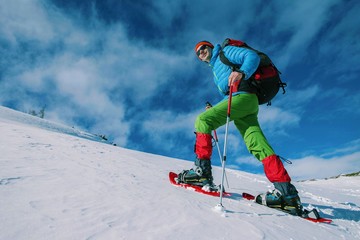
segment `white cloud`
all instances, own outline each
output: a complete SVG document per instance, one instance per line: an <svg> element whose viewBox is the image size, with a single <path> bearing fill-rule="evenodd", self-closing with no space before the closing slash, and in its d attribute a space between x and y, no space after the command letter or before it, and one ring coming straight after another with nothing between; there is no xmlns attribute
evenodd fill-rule
<svg viewBox="0 0 360 240"><path fill-rule="evenodd" d="M3 4L1 9L4 13L0 30L6 36L6 40L12 42L13 49L17 49L20 41L28 41L36 43L30 54L40 53L31 58L16 62L14 66L8 67L17 70L6 76L6 82L1 82L1 86L7 86L6 97L1 97L5 100L10 98L14 88L21 86L23 95L18 99L28 99L19 108L28 108L38 104L37 100L30 97L27 92L52 95L53 102L44 102L48 107L46 116L70 124L74 124L74 119L80 117L87 118L93 123L89 130L111 135L116 139L118 144L125 145L129 132L131 119L125 119L125 112L131 106L126 106L126 101L132 101L132 109L157 94L159 87L174 77L174 72L180 75L189 64L189 56L174 55L161 49L156 49L139 40L135 43L129 40L121 23L110 25L103 25L94 18L94 29L85 29L77 20L64 15L56 8L38 1L29 1L19 7L14 1L8 4ZM53 52L52 47L59 44L58 50ZM180 62L184 68L179 69ZM57 103L55 99L62 99Z"/></svg>
<svg viewBox="0 0 360 240"><path fill-rule="evenodd" d="M153 149L161 149L162 154L167 154L171 153L185 160L187 156L193 155L193 146L195 141L194 124L198 111L188 113L180 114L170 111L159 110L157 111L152 111L146 116L138 122L139 128L135 131L145 133L146 137L146 141L151 143ZM188 140L186 141L179 141L180 138ZM140 138L138 144L142 144Z"/></svg>
<svg viewBox="0 0 360 240"><path fill-rule="evenodd" d="M288 53L283 55L279 58L280 65L284 68L287 67L289 62L293 63L302 59L302 57L306 56L306 50L312 41L320 31L329 21L329 9L340 2L339 0L331 0L320 3L309 0L304 1L295 1L290 3L285 6L280 1L277 8L281 8L281 12L276 19L276 25L272 28L273 35L284 33L291 33L289 39L280 51Z"/></svg>
<svg viewBox="0 0 360 240"><path fill-rule="evenodd" d="M0 31L1 35L14 45L18 43L18 38L25 38L39 41L46 42L54 38L54 30L52 25L48 20L47 11L50 9L46 9L44 5L42 5L42 1L6 1L6 4L2 3L0 9L0 20L1 24Z"/></svg>
<svg viewBox="0 0 360 240"><path fill-rule="evenodd" d="M313 179L325 178L340 175L338 174L352 173L360 170L360 152L355 152L344 156L340 156L331 158L324 158L313 156L308 156L304 158L300 159L296 159L292 160L293 164L291 165L285 165L291 177L296 180Z"/></svg>
<svg viewBox="0 0 360 240"><path fill-rule="evenodd" d="M281 93L279 93L279 97L275 100L277 101L281 101L279 105L283 105L284 106L288 109L302 109L306 108L306 104L313 102L314 102L314 100L318 95L321 91L320 87L316 84L315 84L306 88L300 89L294 89L290 88L290 87L286 88L287 92L286 94L280 96Z"/></svg>
<svg viewBox="0 0 360 240"><path fill-rule="evenodd" d="M286 134L286 130L290 128L297 127L300 123L308 106L308 103L313 102L320 90L320 88L316 85L304 89L296 90L288 88L286 94L282 95L280 91L273 101L275 103L271 106L261 105L258 117L262 128L277 134Z"/></svg>
<svg viewBox="0 0 360 240"><path fill-rule="evenodd" d="M345 155L350 153L359 152L360 150L360 139L356 139L348 143L344 144L346 146L344 147L339 146L339 148L321 155L321 157L326 158L326 157L328 158L330 157L335 158L340 155Z"/></svg>
<svg viewBox="0 0 360 240"><path fill-rule="evenodd" d="M196 111L190 113L180 114L175 113L171 111L166 111L161 110L157 111L152 111L142 122L142 126L143 130L152 129L158 129L154 132L149 131L152 137L156 137L158 133L161 135L164 134L169 134L183 132L190 132L190 133L194 132L194 123L198 112Z"/></svg>
<svg viewBox="0 0 360 240"><path fill-rule="evenodd" d="M262 164L262 163L253 156L249 155L245 156L239 157L234 161L237 163L241 165L245 164L246 165L250 165L258 167L263 165Z"/></svg>
<svg viewBox="0 0 360 240"><path fill-rule="evenodd" d="M360 18L358 17L360 9L360 4L345 3L352 6L342 16L337 18L336 24L329 28L329 33L321 41L318 45L322 57L326 57L331 59L333 66L329 69L326 61L320 61L320 63L328 72L332 72L336 76L333 80L342 83L349 80L356 81L358 78L357 68L349 67L348 62L358 62L360 55L360 45L357 39L360 33Z"/></svg>
<svg viewBox="0 0 360 240"><path fill-rule="evenodd" d="M273 107L262 107L259 113L259 121L261 125L264 129L268 129L273 132L276 131L279 133L284 133L284 130L290 127L293 127L298 125L301 119L299 115L296 113L291 112L290 110L285 110L277 107L271 106Z"/></svg>

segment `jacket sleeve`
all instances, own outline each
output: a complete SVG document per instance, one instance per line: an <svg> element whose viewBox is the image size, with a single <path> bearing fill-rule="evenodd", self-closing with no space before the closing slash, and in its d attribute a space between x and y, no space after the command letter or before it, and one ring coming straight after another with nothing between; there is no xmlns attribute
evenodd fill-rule
<svg viewBox="0 0 360 240"><path fill-rule="evenodd" d="M240 71L244 73L245 75L244 80L248 79L256 70L257 69L260 62L260 58L257 53L249 49L241 47L228 46L224 48L224 53L228 60L235 64L239 65L240 69Z"/></svg>

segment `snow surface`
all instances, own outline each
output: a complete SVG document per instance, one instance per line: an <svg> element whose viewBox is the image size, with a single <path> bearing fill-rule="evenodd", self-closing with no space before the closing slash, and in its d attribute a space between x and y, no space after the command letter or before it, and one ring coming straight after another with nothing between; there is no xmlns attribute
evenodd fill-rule
<svg viewBox="0 0 360 240"><path fill-rule="evenodd" d="M317 207L322 215L333 219L333 225L314 223L267 208L241 198L241 192L258 193L271 189L271 185L264 176L233 170L226 171L232 197L223 199L223 204L226 209L225 214L214 210L219 202L219 198L204 195L171 185L168 180L168 171L178 172L192 166L192 162L125 149L98 141L96 136L0 106L0 129L1 133L0 158L0 240L63 239L67 240L98 239L160 239L197 239L228 239L295 239L305 240L314 239L360 239L360 177L342 177L335 179L311 181L295 183L305 206ZM221 168L214 167L214 177L216 182L220 182Z"/></svg>

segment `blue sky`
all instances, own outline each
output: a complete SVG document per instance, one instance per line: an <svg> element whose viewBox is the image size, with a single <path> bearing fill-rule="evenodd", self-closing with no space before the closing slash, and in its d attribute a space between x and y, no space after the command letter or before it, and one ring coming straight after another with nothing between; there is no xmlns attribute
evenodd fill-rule
<svg viewBox="0 0 360 240"><path fill-rule="evenodd" d="M360 34L360 2L353 0L296 1L230 0L220 2L215 0L180 1L74 0L15 0L0 2L0 105L27 112L32 109L39 110L46 105L45 118L106 136L122 147L193 161L194 120L204 109L207 100L214 104L221 100L214 85L210 69L196 58L192 48L201 39L220 44L227 37L243 40L253 47L268 53L282 73L282 80L288 84L287 93L276 97L271 107L261 106L259 118L266 136L278 154L293 161L293 165L286 165L294 179L325 177L360 170L360 79L360 45L358 41ZM232 125L230 130L227 167L261 174L262 166L247 151L239 134ZM225 128L218 128L218 133L222 150ZM218 154L214 151L213 164L220 165Z"/></svg>

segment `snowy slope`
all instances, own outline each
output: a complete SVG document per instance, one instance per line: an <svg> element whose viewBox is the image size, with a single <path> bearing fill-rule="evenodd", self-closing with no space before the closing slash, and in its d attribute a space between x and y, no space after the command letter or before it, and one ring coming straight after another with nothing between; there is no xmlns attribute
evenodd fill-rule
<svg viewBox="0 0 360 240"><path fill-rule="evenodd" d="M302 240L315 239L360 239L360 177L341 177L337 179L323 180L295 183L299 190L304 205L318 208L324 216L334 218L333 224L315 224L241 199L240 195L243 190L254 193L265 191L271 186L264 176L251 174L239 171L227 170L227 176L230 186L229 191L234 193L232 199L224 199L223 203L227 211L225 216L212 210L219 202L218 198L203 195L170 185L168 181L168 171L178 172L191 166L191 162L134 151L87 139L95 139L92 135L5 108L0 106L0 129L1 133L0 160L0 240L20 240L59 239L63 240L108 239L190 239L298 239ZM219 183L221 168L214 168L214 179Z"/></svg>

